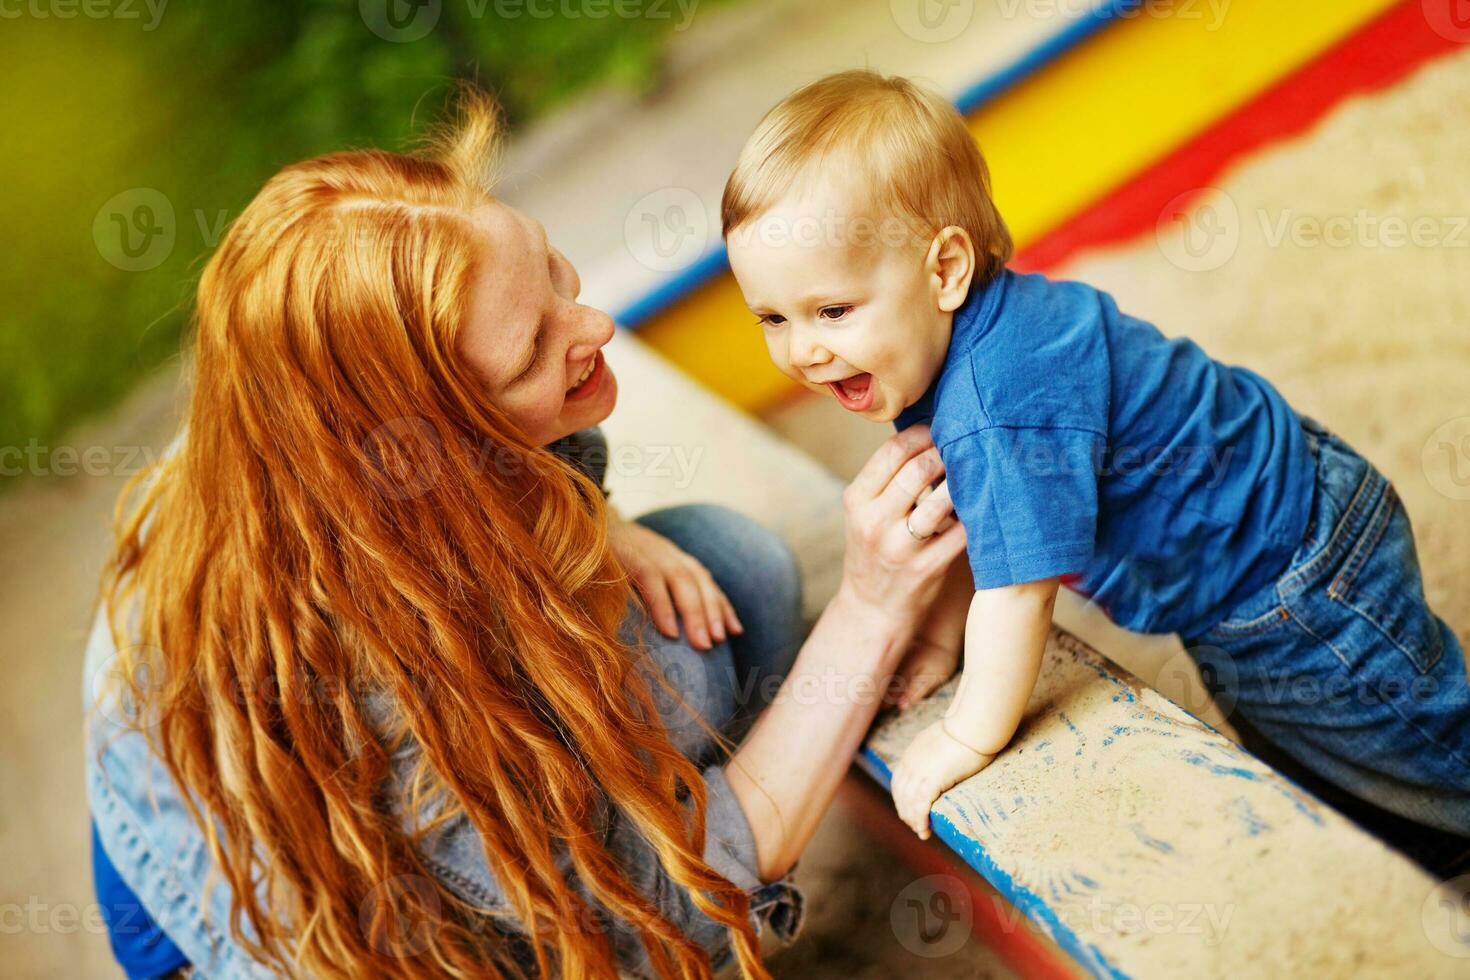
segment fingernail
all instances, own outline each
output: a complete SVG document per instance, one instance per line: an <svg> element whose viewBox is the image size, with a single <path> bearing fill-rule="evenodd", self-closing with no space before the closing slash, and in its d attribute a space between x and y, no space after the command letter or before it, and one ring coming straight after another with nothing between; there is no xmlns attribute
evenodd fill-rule
<svg viewBox="0 0 1470 980"><path fill-rule="evenodd" d="M725 641L727 637L724 627L718 624L714 629L714 637L716 641L721 642Z"/></svg>

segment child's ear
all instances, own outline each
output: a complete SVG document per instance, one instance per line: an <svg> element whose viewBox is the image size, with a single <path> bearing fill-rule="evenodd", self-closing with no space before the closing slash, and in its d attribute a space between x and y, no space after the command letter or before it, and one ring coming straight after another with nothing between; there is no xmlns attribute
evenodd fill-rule
<svg viewBox="0 0 1470 980"><path fill-rule="evenodd" d="M975 249L972 239L964 229L957 226L947 226L938 232L932 241L925 262L926 272L931 276L936 288L936 299L938 307L942 312L951 313L962 305L966 298L976 268Z"/></svg>

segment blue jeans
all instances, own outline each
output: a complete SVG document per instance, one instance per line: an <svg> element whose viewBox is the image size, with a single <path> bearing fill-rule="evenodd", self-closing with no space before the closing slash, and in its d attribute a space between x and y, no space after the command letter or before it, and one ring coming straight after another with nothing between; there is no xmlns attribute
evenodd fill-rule
<svg viewBox="0 0 1470 980"><path fill-rule="evenodd" d="M1316 463L1315 495L1305 538L1279 578L1242 602L1207 633L1184 640L1223 709L1241 732L1246 747L1383 836L1426 861L1425 841L1442 838L1445 848L1465 850L1470 832L1470 699L1463 653L1456 635L1427 605L1409 518L1391 483L1345 442L1308 417L1301 422Z"/></svg>
<svg viewBox="0 0 1470 980"><path fill-rule="evenodd" d="M624 627L624 639L645 644L654 664L680 693L677 699L655 684L653 691L673 743L701 767L720 760L725 752L705 725L732 741L738 740L773 697L793 662L804 636L800 578L793 556L779 537L736 512L710 505L689 505L662 510L638 519L640 523L661 534L704 563L732 603L746 631L702 652L692 648L682 634L677 640L660 636L640 610L632 609ZM198 929L196 899L189 881L175 881L170 889L177 899L171 908L147 910L98 840L93 850L94 874L116 956L131 979L160 976L189 961L161 926L171 929ZM179 851L203 857L203 840L196 826L175 813L173 835L189 838L179 841ZM132 874L151 874L147 861L121 861ZM213 941L226 945L231 941L219 934Z"/></svg>
<svg viewBox="0 0 1470 980"><path fill-rule="evenodd" d="M703 652L692 647L682 632L677 640L660 635L637 609L624 626L624 638L633 642L641 637L655 662L684 702L682 706L658 684L652 688L671 739L681 752L700 766L721 761L725 754L705 725L736 742L771 701L794 661L804 635L801 580L793 555L781 539L742 515L722 507L696 504L664 509L638 518L637 522L667 538L704 564L731 602L745 630Z"/></svg>

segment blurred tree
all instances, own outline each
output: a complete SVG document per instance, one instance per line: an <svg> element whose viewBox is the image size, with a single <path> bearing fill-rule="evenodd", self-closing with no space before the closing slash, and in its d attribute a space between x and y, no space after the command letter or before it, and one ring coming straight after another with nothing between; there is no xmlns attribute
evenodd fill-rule
<svg viewBox="0 0 1470 980"><path fill-rule="evenodd" d="M7 121L0 164L0 217L13 234L0 283L0 447L47 446L73 423L114 403L141 375L178 350L195 276L226 227L267 177L288 162L348 146L403 147L426 117L437 116L457 79L470 78L498 93L512 126L545 113L591 85L647 86L655 78L662 45L684 16L676 3L630 5L601 0L262 0L246 4L106 3L84 5L109 16L89 16L49 0L32 0L0 35L0 118ZM0 459L0 470L14 469L14 457ZM653 16L616 16L629 9Z"/></svg>

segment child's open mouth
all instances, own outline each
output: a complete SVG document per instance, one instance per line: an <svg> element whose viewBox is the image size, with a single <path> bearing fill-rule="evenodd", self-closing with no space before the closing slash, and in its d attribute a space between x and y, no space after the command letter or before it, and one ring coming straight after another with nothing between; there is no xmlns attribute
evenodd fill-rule
<svg viewBox="0 0 1470 980"><path fill-rule="evenodd" d="M860 373L849 378L826 383L844 409L857 413L865 412L872 406L876 393L872 375L868 373Z"/></svg>

